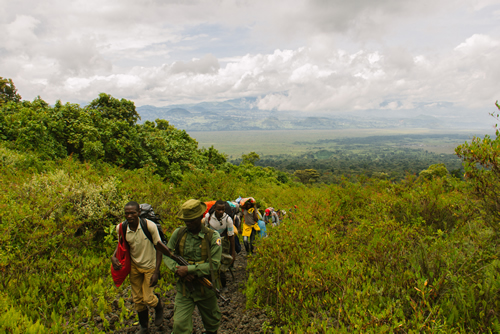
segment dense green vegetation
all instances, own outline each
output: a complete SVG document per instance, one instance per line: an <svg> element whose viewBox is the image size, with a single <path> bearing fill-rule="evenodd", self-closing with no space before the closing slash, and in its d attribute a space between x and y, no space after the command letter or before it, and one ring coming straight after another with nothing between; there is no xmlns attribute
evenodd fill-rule
<svg viewBox="0 0 500 334"><path fill-rule="evenodd" d="M255 166L259 157L248 152L244 164L237 166L227 163L223 155L213 149L199 151L193 138L161 121L138 125L132 102L102 94L87 107L59 103L52 107L39 98L32 102L21 101L10 81L0 81L0 182L3 190L0 196L0 333L83 333L98 330L79 326L81 319L100 318L108 333L123 326L121 321L109 323L106 319L115 296L126 288L126 283L116 290L109 273L109 257L116 244L113 226L122 220L122 206L129 200L151 203L162 216L167 237L180 222L174 218L178 208L187 198L212 199L234 199L240 195L256 197L262 209L268 206L285 209L298 205L278 228L268 229L269 237L259 241L257 254L249 258L249 280L246 286L247 306L265 308L275 321L265 326L265 331L279 333L393 332L400 333L441 332L499 332L500 286L499 237L500 132L494 137L475 138L457 148L456 153L464 162L465 180L456 178L441 164L426 165L418 176L408 173L400 182L383 177L359 176L355 179L341 179L337 185L295 183L287 173L272 168ZM166 273L160 283L160 289L168 289L174 278ZM122 298L120 319L132 317L136 314L124 306ZM306 173L310 179L317 177L313 171Z"/></svg>
<svg viewBox="0 0 500 334"><path fill-rule="evenodd" d="M423 135L395 135L391 136L372 136L361 138L321 140L313 142L299 142L295 144L312 147L309 152L296 155L286 154L262 156L255 164L259 166L272 167L291 174L308 169L315 169L320 175L315 181L329 184L342 182L342 176L356 177L362 175L370 177L386 177L400 181L408 174L417 174L432 164L443 163L455 176L460 177L464 173L460 159L455 154L435 153L416 147L414 141L421 141ZM434 134L427 136L436 140L462 139L463 135ZM238 164L242 159L234 159L233 163ZM334 148L324 148L325 143ZM398 143L397 147L393 143Z"/></svg>
<svg viewBox="0 0 500 334"><path fill-rule="evenodd" d="M198 168L204 169L209 163L220 168L227 160L212 147L207 150L199 150L197 142L186 133L175 128L164 119L137 125L139 117L133 102L123 99L119 100L103 93L84 108L76 104L63 104L58 100L53 108L40 98L36 98L33 102L19 100L5 95L5 102L0 101L2 109L0 116L0 137L8 148L31 151L44 160L57 159L72 156L80 161L95 162L104 162L130 169L146 167L168 180L179 181L183 172Z"/></svg>

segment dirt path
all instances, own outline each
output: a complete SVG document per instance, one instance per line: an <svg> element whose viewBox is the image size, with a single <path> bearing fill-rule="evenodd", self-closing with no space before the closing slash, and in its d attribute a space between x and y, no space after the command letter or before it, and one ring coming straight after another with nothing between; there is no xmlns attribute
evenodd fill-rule
<svg viewBox="0 0 500 334"><path fill-rule="evenodd" d="M229 303L225 305L219 302L222 314L221 325L218 332L219 334L246 333L263 333L262 326L264 322L271 323L271 321L266 315L263 310L257 309L245 310L246 300L245 296L242 292L247 279L246 272L246 259L244 249L237 257L235 263L235 267L233 271L235 277L234 280L229 272L227 274L228 279L227 290L223 291L223 295L231 299ZM154 324L154 310L150 308L150 328L149 333L171 333L173 321L173 309L175 297L175 288L169 291L161 293L161 298L165 305L163 325L157 328ZM139 329L138 325L134 326L134 316L130 320L125 321L127 328L119 330L110 330L109 333L134 333ZM196 309L193 319L194 326L193 333L199 334L204 332L202 321ZM120 311L118 308L118 299L113 304L114 311L106 317L111 324L118 321ZM125 304L128 309L133 310L132 299L127 298ZM94 320L101 329L103 324L99 323L100 317L96 317ZM128 288L123 294L128 295Z"/></svg>

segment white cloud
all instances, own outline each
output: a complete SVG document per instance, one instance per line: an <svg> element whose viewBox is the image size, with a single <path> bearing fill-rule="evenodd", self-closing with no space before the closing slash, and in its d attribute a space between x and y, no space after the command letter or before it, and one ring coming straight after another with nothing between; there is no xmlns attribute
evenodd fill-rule
<svg viewBox="0 0 500 334"><path fill-rule="evenodd" d="M474 34L474 35L466 39L466 41L458 45L455 49L456 51L460 51L467 54L487 52L492 49L494 49L500 43L489 36L480 34Z"/></svg>
<svg viewBox="0 0 500 334"><path fill-rule="evenodd" d="M500 69L498 63L500 33L496 27L497 1L487 0L402 1L398 0L333 0L255 1L205 0L192 1L120 0L49 0L42 2L31 0L10 1L0 0L3 9L0 16L0 76L12 78L24 98L31 99L38 95L52 103L57 99L74 102L85 102L95 98L101 92L135 100L136 105L151 104L155 105L210 100L221 100L245 96L260 96L259 107L268 109L334 112L361 109L409 109L422 102L447 101L466 107L475 108L489 105L498 98ZM448 41L448 34L455 34L453 38L461 42L438 48L426 42L426 38L438 34ZM444 23L454 18L458 7L461 11L460 21L467 29L456 31L447 30ZM400 30L409 19L415 30ZM398 42L392 41L390 31L398 31ZM428 24L429 20L437 24L442 21L443 27Z"/></svg>

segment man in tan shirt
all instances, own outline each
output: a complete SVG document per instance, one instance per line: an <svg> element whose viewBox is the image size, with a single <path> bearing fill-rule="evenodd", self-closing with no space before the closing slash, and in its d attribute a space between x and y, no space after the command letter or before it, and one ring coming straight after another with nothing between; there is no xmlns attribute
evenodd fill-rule
<svg viewBox="0 0 500 334"><path fill-rule="evenodd" d="M155 326L161 326L163 319L163 306L158 294L154 295L154 287L158 282L162 257L162 251L169 251L161 241L157 227L154 222L144 219L145 223L141 224L139 215L141 211L139 204L136 202L130 202L125 205L125 214L127 227L125 239L129 245L131 260L131 270L129 275L133 299L141 327L138 333L148 333L149 316L148 315L148 306L155 308ZM111 259L114 270L121 270L121 265L116 257L116 249ZM148 238L143 231L142 225L146 226L152 238L152 243ZM117 234L120 227L120 223L117 227Z"/></svg>

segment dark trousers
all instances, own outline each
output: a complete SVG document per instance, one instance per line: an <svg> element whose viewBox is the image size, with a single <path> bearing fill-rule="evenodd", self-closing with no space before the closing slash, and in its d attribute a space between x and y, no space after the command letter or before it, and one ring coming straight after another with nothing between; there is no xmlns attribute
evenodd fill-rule
<svg viewBox="0 0 500 334"><path fill-rule="evenodd" d="M254 246L253 246L255 238L256 232L255 228L254 230L253 228L250 237L243 236L243 240L245 248L247 254L253 253Z"/></svg>
<svg viewBox="0 0 500 334"><path fill-rule="evenodd" d="M235 251L238 255L241 251L241 246L239 238L237 235L234 235L235 247Z"/></svg>

